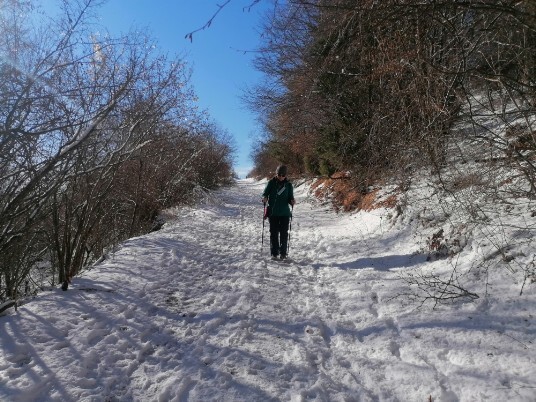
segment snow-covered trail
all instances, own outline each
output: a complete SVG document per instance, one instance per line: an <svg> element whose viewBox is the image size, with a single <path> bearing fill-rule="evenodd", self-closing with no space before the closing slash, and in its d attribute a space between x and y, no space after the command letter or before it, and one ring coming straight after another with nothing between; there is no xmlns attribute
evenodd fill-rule
<svg viewBox="0 0 536 402"><path fill-rule="evenodd" d="M263 184L241 180L236 187L225 189L201 207L180 209L177 221L169 223L160 231L126 241L112 257L75 280L69 292L49 291L0 320L2 355L0 359L0 401L277 401L424 401L431 397L435 401L534 400L534 320L527 324L526 316L491 311L486 302L440 311L416 311L413 306L389 299L399 291L398 271L425 264L425 258L411 253L411 236L405 231L386 228L381 214L349 215L342 218L308 199L306 192L299 189L291 233L291 263L268 260L268 228L265 232L265 249L261 252L262 208L260 200Z"/></svg>

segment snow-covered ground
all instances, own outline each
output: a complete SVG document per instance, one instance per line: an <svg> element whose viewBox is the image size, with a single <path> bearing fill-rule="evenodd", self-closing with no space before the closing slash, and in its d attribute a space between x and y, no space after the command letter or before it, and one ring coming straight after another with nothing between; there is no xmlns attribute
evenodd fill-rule
<svg viewBox="0 0 536 402"><path fill-rule="evenodd" d="M220 191L199 207L176 209L176 220L166 224L162 230L127 241L113 255L76 279L66 293L58 289L46 291L17 309L0 317L0 401L434 401L536 401L535 296L534 285L527 285L519 297L519 284L504 284L498 293L469 302L431 308L419 307L404 297L394 297L408 290L399 276L433 266L447 269L454 263L449 258L427 261L425 255L416 253L423 246L409 225L395 224L386 210L339 215L309 197L305 186L299 187L291 234L291 263L268 260L268 229L265 230L265 248L261 251L262 209L260 198L264 183L240 180L236 186ZM471 264L476 246L470 244L462 254L463 264Z"/></svg>

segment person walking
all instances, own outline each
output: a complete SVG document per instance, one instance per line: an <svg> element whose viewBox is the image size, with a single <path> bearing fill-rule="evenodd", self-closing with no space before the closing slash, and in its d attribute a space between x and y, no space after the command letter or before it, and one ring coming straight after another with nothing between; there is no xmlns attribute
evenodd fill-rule
<svg viewBox="0 0 536 402"><path fill-rule="evenodd" d="M292 215L289 205L293 207L295 203L292 184L287 178L287 166L281 165L276 168L276 175L267 184L263 193L263 203L268 205L266 209L266 216L269 220L270 233L271 253L272 258L277 258L286 259L287 255L289 223Z"/></svg>

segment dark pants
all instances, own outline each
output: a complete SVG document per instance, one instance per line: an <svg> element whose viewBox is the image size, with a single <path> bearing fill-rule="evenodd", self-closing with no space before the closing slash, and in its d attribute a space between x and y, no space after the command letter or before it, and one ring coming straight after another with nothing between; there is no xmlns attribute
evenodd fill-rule
<svg viewBox="0 0 536 402"><path fill-rule="evenodd" d="M276 256L280 254L285 256L287 253L288 237L288 233L290 217L272 216L269 219L270 229L271 251L271 255Z"/></svg>

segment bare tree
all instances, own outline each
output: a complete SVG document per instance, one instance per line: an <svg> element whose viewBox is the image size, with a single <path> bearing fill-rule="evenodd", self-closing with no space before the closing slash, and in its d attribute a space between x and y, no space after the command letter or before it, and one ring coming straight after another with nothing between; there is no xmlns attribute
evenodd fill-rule
<svg viewBox="0 0 536 402"><path fill-rule="evenodd" d="M194 162L204 149L212 149L220 162L210 176L205 173L198 180L210 186L220 185L230 175L232 150L223 138L214 136L210 145L206 145L200 132L205 120L194 106L194 95L189 85L189 69L180 59L171 60L154 54L152 43L145 36L131 34L121 39L95 34L91 26L91 10L100 4L91 0L78 2L63 1L59 17L46 21L46 29L34 28L30 7L27 2L13 1L0 11L0 22L5 33L0 42L0 83L0 299L15 298L33 288L32 270L47 270L66 288L70 278L116 243L130 236L149 230L159 210L186 199L187 190L173 184L201 168ZM174 173L153 185L150 181L167 170ZM177 158L181 158L178 168L167 169ZM151 185L154 191L143 193ZM177 189L175 194L169 192L170 187Z"/></svg>
<svg viewBox="0 0 536 402"><path fill-rule="evenodd" d="M25 21L20 17L27 4L15 1L10 3L3 11L4 32L2 73L4 82L8 82L0 94L2 98L0 147L2 151L0 187L2 191L0 210L0 254L11 255L10 247L23 240L34 239L38 232L36 225L48 212L46 206L54 193L72 172L79 151L87 144L116 106L126 95L128 86L132 83L135 74L127 68L118 68L115 75L103 84L94 82L92 97L84 100L82 105L76 102L81 88L88 88L81 80L81 69L94 62L95 51L84 53L80 33L84 25L84 16L91 6L91 1L81 4L79 8L65 10L68 18L55 26L50 26L46 34L44 30L34 32L25 30ZM7 296L12 297L20 276L9 267L3 267ZM61 34L55 35L57 29L61 29Z"/></svg>

